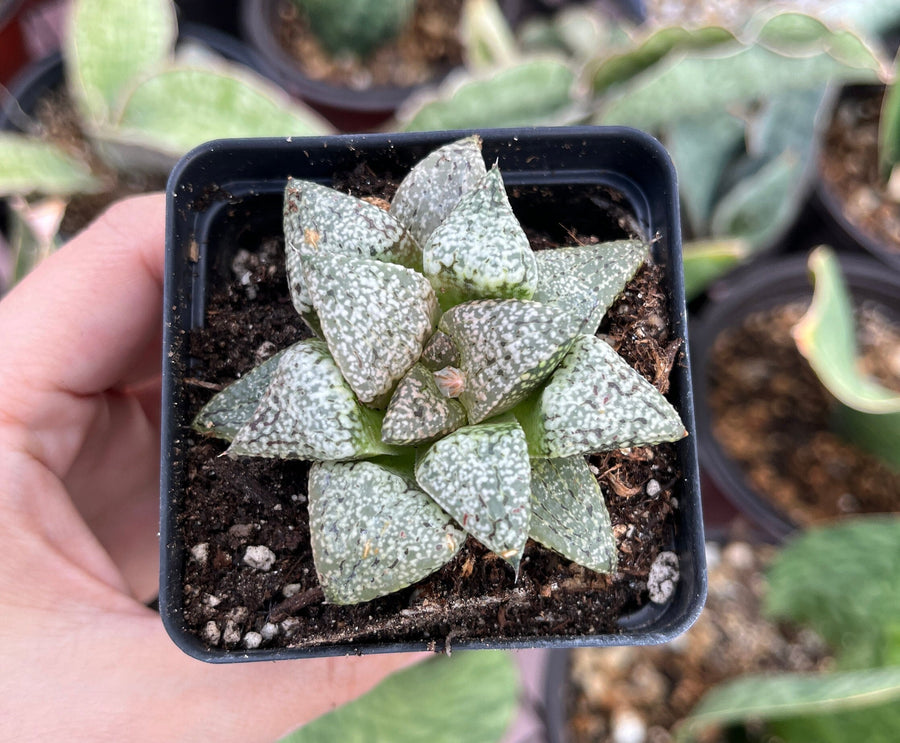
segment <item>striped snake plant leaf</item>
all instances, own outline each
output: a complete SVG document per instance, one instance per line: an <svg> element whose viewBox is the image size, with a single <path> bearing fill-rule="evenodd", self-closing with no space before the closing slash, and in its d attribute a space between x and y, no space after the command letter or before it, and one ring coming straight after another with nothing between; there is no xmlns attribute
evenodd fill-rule
<svg viewBox="0 0 900 743"><path fill-rule="evenodd" d="M579 321L564 309L531 301L508 299L474 301L459 305L445 313L441 319L440 329L452 338L459 352L461 369L465 377L465 388L459 398L468 413L470 423L477 423L511 409L547 379L568 350L579 329Z"/></svg>
<svg viewBox="0 0 900 743"><path fill-rule="evenodd" d="M599 572L610 573L616 571L617 553L609 514L599 485L583 456L565 458L531 460L532 517L529 533L531 538L578 564Z"/></svg>
<svg viewBox="0 0 900 743"><path fill-rule="evenodd" d="M423 269L436 291L442 308L446 309L465 301L484 298L508 298L531 299L537 284L537 266L528 239L511 208L499 169L495 165L474 188L464 195L442 223L433 232L423 247Z"/></svg>
<svg viewBox="0 0 900 743"><path fill-rule="evenodd" d="M432 445L416 463L415 474L417 483L470 534L517 569L526 543L531 513L530 490L530 465L524 432L516 421L510 417L486 423L460 428Z"/></svg>
<svg viewBox="0 0 900 743"><path fill-rule="evenodd" d="M408 446L422 444L444 436L464 425L466 421L466 414L462 404L441 394L432 372L421 363L416 363L400 382L392 397L385 414L382 430L382 439L385 443Z"/></svg>
<svg viewBox="0 0 900 743"><path fill-rule="evenodd" d="M595 333L608 308L621 293L647 257L650 246L638 240L623 240L604 243L538 251L535 254L538 270L538 283L533 300L569 309L580 321L581 333L590 334Z"/></svg>
<svg viewBox="0 0 900 743"><path fill-rule="evenodd" d="M380 432L383 414L366 408L357 400L328 351L327 344L317 339L308 339L293 345L285 352L271 378L270 382L251 419L238 430L227 454L292 459L325 460L349 460L393 453L393 449L381 442Z"/></svg>
<svg viewBox="0 0 900 743"><path fill-rule="evenodd" d="M414 166L399 185L391 203L390 212L399 222L405 226L419 245L424 245L433 232L444 220L457 204L463 195L471 191L487 173L482 154L482 140L477 134L440 147Z"/></svg>
<svg viewBox="0 0 900 743"><path fill-rule="evenodd" d="M421 274L402 266L351 256L322 253L301 256L306 283L331 354L351 388L362 402L384 408L394 387L420 356L426 342L434 332L439 316L437 301L430 283Z"/></svg>
<svg viewBox="0 0 900 743"><path fill-rule="evenodd" d="M677 412L656 388L628 365L608 344L596 336L580 335L549 381L535 397L525 402L516 412L528 438L529 450L533 457L558 458L679 440L687 433Z"/></svg>
<svg viewBox="0 0 900 743"><path fill-rule="evenodd" d="M308 492L312 549L317 573L327 601L337 604L352 604L367 601L409 586L440 568L454 556L465 542L466 535L441 508L404 473L375 462L326 462L314 463L310 470Z"/></svg>

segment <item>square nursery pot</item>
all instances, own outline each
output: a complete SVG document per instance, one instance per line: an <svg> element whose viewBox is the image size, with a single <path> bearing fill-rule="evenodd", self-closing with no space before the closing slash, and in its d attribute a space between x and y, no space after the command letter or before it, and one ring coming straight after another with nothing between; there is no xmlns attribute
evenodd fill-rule
<svg viewBox="0 0 900 743"><path fill-rule="evenodd" d="M611 240L637 236L652 244L652 266L641 271L606 316L638 316L650 302L638 280L647 275L661 303L650 325L668 327L669 397L689 434L676 443L616 453L598 463L614 479L604 486L617 542L620 570L612 577L592 573L529 541L517 579L508 565L469 538L462 552L432 576L395 594L352 607L325 604L315 597L317 583L306 528L306 462L219 457L226 445L193 432L190 422L212 392L295 340L305 326L293 310L283 273L282 200L288 176L366 194L392 195L383 182L397 183L416 162L438 147L473 132L358 135L296 139L224 140L205 144L186 156L171 174L167 196L167 248L161 498L161 614L170 636L186 653L211 663L398 651L653 644L668 641L688 628L699 614L706 594L705 558L690 374L675 172L666 153L654 139L630 129L587 127L481 131L484 159L489 165L498 160L512 207L533 243L542 236L558 245L573 244L581 235ZM675 589L649 598L650 567L662 565L674 555L680 568ZM275 564L262 566L246 558L262 545L277 556ZM624 461L644 478L629 488ZM625 334L639 349L645 329ZM234 361L236 347L250 349Z"/></svg>

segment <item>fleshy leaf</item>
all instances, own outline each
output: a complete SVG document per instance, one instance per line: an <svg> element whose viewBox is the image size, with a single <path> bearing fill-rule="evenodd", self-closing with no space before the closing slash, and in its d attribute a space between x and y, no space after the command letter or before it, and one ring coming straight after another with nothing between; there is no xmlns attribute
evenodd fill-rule
<svg viewBox="0 0 900 743"><path fill-rule="evenodd" d="M532 518L529 533L530 537L578 564L599 572L614 572L617 562L617 554L609 514L599 485L583 456L560 459L531 459Z"/></svg>
<svg viewBox="0 0 900 743"><path fill-rule="evenodd" d="M316 339L309 339L293 345L286 351L273 375L270 383L251 420L236 433L228 454L294 459L347 460L392 453L393 449L380 441L380 430L383 414L366 408L360 404L343 378L325 343Z"/></svg>
<svg viewBox="0 0 900 743"><path fill-rule="evenodd" d="M284 92L263 78L235 65L222 65L220 71L196 68L174 68L164 70L140 82L127 99L112 136L119 142L142 145L174 157L179 157L195 146L212 139L277 136L304 136L330 133L330 126L311 110L289 99Z"/></svg>
<svg viewBox="0 0 900 743"><path fill-rule="evenodd" d="M539 302L556 305L571 311L580 322L581 333L590 334L595 333L607 309L623 290L628 281L633 277L648 255L648 245L637 240L624 240L598 244L537 251L535 255L538 269L538 283L533 299Z"/></svg>
<svg viewBox="0 0 900 743"><path fill-rule="evenodd" d="M391 202L390 213L405 226L419 245L424 245L428 238L454 208L464 194L470 191L487 174L481 150L483 140L477 135L473 135L444 146L434 151L412 168L400 184Z"/></svg>
<svg viewBox="0 0 900 743"><path fill-rule="evenodd" d="M177 26L173 3L168 0L138 0L134 2L122 2L114 0L79 0L72 4L69 31L65 36L65 52L66 75L70 90L84 118L95 126L108 125L122 102L123 95L140 78L159 67L171 57L177 32Z"/></svg>
<svg viewBox="0 0 900 743"><path fill-rule="evenodd" d="M460 362L458 352L450 337L439 329L427 343L423 351L421 362L432 371L438 371L448 366L458 366Z"/></svg>
<svg viewBox="0 0 900 743"><path fill-rule="evenodd" d="M500 420L495 422L463 427L432 445L416 465L416 480L465 530L491 550L517 568L527 539L530 519L530 464L524 432L515 420Z"/></svg>
<svg viewBox="0 0 900 743"><path fill-rule="evenodd" d="M465 535L429 496L418 488L413 480L400 472L373 462L317 462L310 469L308 486L310 535L316 570L327 601L337 604L349 604L367 601L404 588L436 571L456 554L465 541Z"/></svg>
<svg viewBox="0 0 900 743"><path fill-rule="evenodd" d="M277 353L259 365L212 397L200 411L191 425L195 430L228 440L232 440L240 429L251 420L282 358L289 349L285 349Z"/></svg>
<svg viewBox="0 0 900 743"><path fill-rule="evenodd" d="M698 241L685 243L683 253L683 266L685 286L685 296L688 301L700 295L710 283L727 273L750 255L750 246L745 240L737 239L721 240Z"/></svg>
<svg viewBox="0 0 900 743"><path fill-rule="evenodd" d="M308 293L300 263L300 256L319 252L351 255L404 265L416 269L421 268L421 251L396 218L378 206L313 182L289 178L284 197L283 224L289 285L294 306L304 317L312 312L312 301Z"/></svg>
<svg viewBox="0 0 900 743"><path fill-rule="evenodd" d="M0 132L0 197L15 194L27 194L35 192L46 194L63 195L94 192L103 186L86 165L52 144L14 133Z"/></svg>
<svg viewBox="0 0 900 743"><path fill-rule="evenodd" d="M401 266L353 256L325 253L301 256L306 283L330 351L347 382L362 402L385 406L389 393L420 356L426 342L434 332L439 312L433 288L421 274Z"/></svg>
<svg viewBox="0 0 900 743"><path fill-rule="evenodd" d="M516 412L528 437L530 454L535 457L557 458L678 440L687 434L676 411L656 388L635 371L606 343L595 336L580 335L549 381L536 397L522 405Z"/></svg>
<svg viewBox="0 0 900 743"><path fill-rule="evenodd" d="M465 375L466 387L459 398L466 409L471 423L477 423L514 407L547 378L566 353L578 333L579 321L564 309L527 300L476 300L453 308L442 316L440 328L452 338L460 354L460 367Z"/></svg>
<svg viewBox="0 0 900 743"><path fill-rule="evenodd" d="M433 373L421 364L417 362L402 379L392 397L385 415L382 431L382 441L396 445L413 445L423 443L445 435L466 424L466 412L458 400L450 399L441 394L435 381Z"/></svg>
<svg viewBox="0 0 900 743"><path fill-rule="evenodd" d="M474 188L462 197L440 226L436 228L423 248L423 270L435 289L442 307L446 309L467 300L486 298L508 298L531 299L537 284L537 270L534 255L527 238L510 206L499 170L495 165Z"/></svg>

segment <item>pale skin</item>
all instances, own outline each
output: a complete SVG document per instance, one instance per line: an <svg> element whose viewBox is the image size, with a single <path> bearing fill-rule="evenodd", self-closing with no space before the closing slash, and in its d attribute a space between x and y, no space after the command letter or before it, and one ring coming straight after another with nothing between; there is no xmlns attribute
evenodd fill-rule
<svg viewBox="0 0 900 743"><path fill-rule="evenodd" d="M164 197L153 195L122 201L45 262L0 302L0 670L0 740L41 741L274 741L291 730L371 688L387 674L418 659L408 654L215 666L185 656L166 635L158 614L143 605L158 593L159 385L164 237Z"/></svg>

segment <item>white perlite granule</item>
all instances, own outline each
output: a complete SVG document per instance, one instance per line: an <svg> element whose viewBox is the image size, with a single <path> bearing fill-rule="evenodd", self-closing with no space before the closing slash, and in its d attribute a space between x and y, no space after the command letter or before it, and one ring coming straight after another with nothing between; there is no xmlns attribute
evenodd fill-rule
<svg viewBox="0 0 900 743"><path fill-rule="evenodd" d="M669 600L674 593L679 579L679 562L676 553L665 551L659 554L651 567L648 579L648 587L650 599L653 603L662 604Z"/></svg>
<svg viewBox="0 0 900 743"><path fill-rule="evenodd" d="M252 545L247 547L243 558L243 562L252 568L266 572L271 569L277 556L266 545Z"/></svg>

